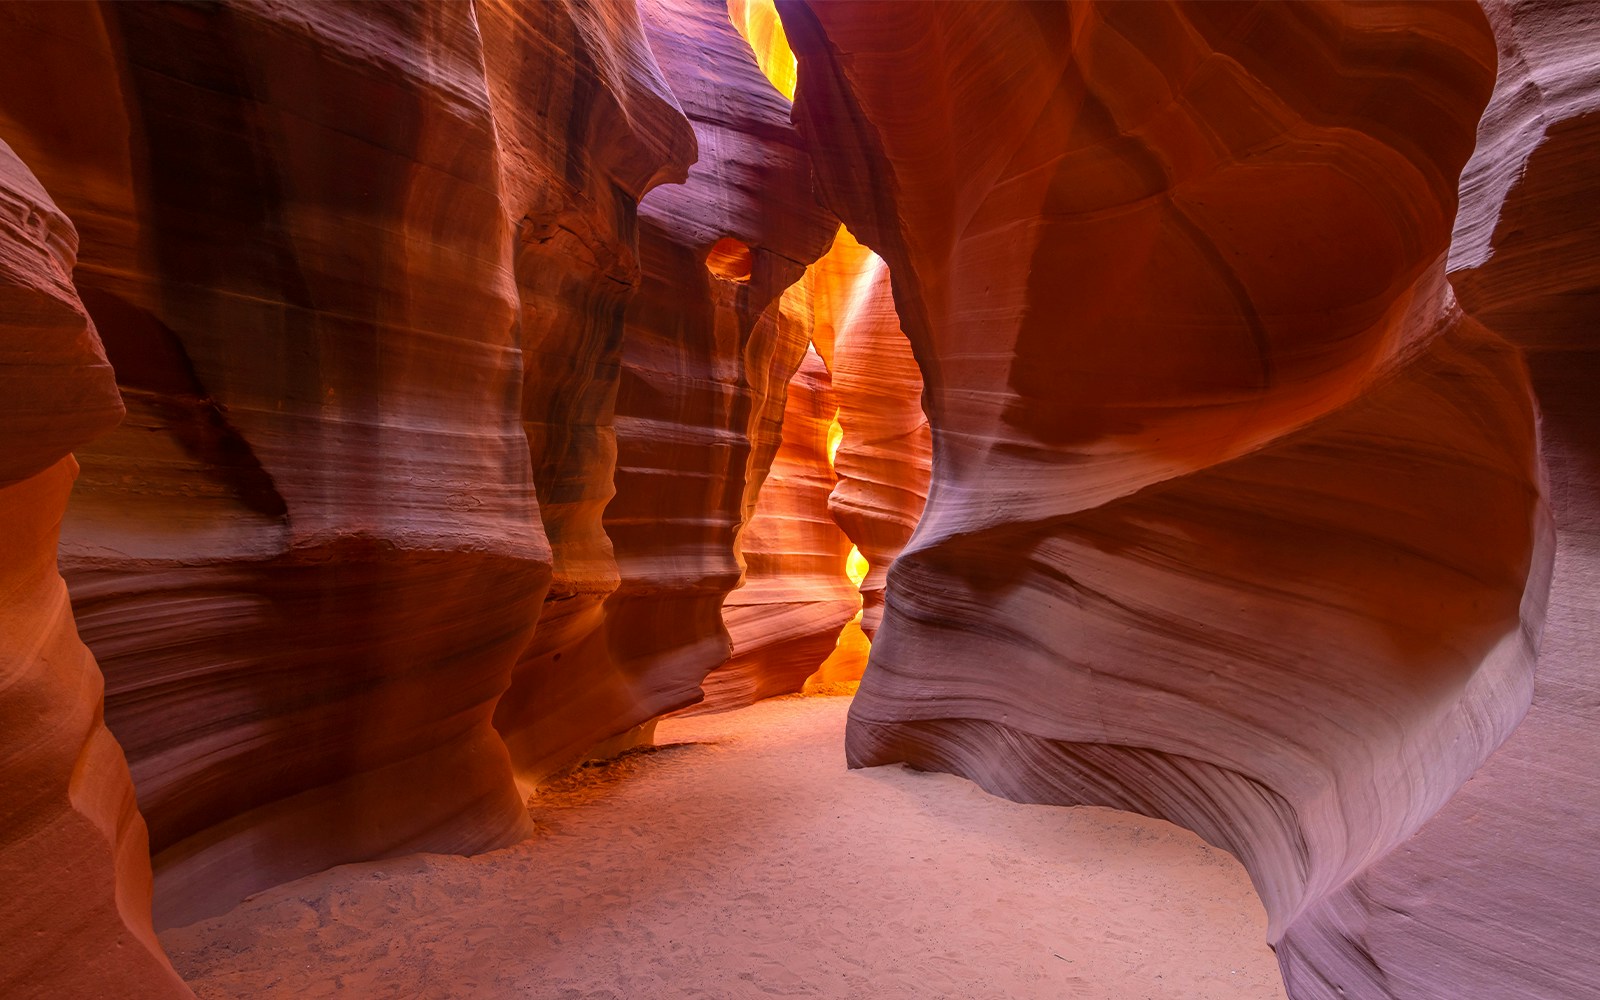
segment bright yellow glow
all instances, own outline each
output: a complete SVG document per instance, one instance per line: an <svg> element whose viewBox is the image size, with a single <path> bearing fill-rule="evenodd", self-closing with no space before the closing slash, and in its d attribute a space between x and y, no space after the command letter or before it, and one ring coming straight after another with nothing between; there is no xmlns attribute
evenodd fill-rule
<svg viewBox="0 0 1600 1000"><path fill-rule="evenodd" d="M829 251L807 269L805 283L810 286L813 343L826 364L832 365L835 342L843 332L858 323L895 322L892 314L873 314L873 309L884 280L885 264L875 253L857 241L845 227L841 226Z"/></svg>
<svg viewBox="0 0 1600 1000"><path fill-rule="evenodd" d="M830 469L835 467L837 454L842 442L843 434L842 426L837 411L830 424L828 434L827 452Z"/></svg>
<svg viewBox="0 0 1600 1000"><path fill-rule="evenodd" d="M846 575L858 589L871 569L868 561L861 553L858 547L853 545L846 561Z"/></svg>
<svg viewBox="0 0 1600 1000"><path fill-rule="evenodd" d="M789 45L782 23L777 14L773 0L728 0L728 9L731 22L750 45L761 69L777 90L789 100L793 100L797 84L797 61Z"/></svg>
<svg viewBox="0 0 1600 1000"><path fill-rule="evenodd" d="M809 693L842 693L852 690L863 674L870 654L871 642L860 629L863 613L858 611L854 617L842 630L832 653L805 683L803 690Z"/></svg>

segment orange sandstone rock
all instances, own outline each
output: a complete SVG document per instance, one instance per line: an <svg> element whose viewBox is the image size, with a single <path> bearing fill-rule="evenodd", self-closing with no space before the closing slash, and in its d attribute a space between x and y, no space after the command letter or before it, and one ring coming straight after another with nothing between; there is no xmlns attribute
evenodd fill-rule
<svg viewBox="0 0 1600 1000"><path fill-rule="evenodd" d="M778 446L785 389L806 350L806 331L779 321L778 298L827 247L838 221L813 199L810 161L788 121L788 102L771 89L722 4L706 0L649 0L639 7L654 56L694 128L700 157L683 185L657 187L639 205L640 286L625 310L615 408L616 492L602 519L616 559L620 585L600 603L575 604L559 648L537 640L538 663L525 659L509 696L523 704L561 707L509 738L520 772L533 779L572 762L605 737L626 736L657 716L698 701L703 677L729 657L730 645L720 614L723 599L741 578L735 543Z"/></svg>
<svg viewBox="0 0 1600 1000"><path fill-rule="evenodd" d="M633 4L615 3L593 11L577 6L507 4L480 10L498 107L517 115L515 129L498 128L504 162L521 165L521 194L509 204L518 207L516 260L524 375L522 407L540 513L552 550L552 579L531 644L522 651L494 717L524 786L615 732L613 715L584 709L584 697L598 684L590 663L606 664L602 608L621 578L601 517L614 494L616 458L615 399L619 381L624 309L640 281L635 203L659 182L681 183L696 155L694 135L660 73ZM552 74L544 60L527 60L527 51L588 52L601 69ZM552 123L567 120L583 125L583 135L556 136ZM567 146L562 158L541 152L557 143Z"/></svg>
<svg viewBox="0 0 1600 1000"><path fill-rule="evenodd" d="M1540 413L1540 449L1555 528L1553 572L1530 712L1515 732L1455 798L1402 847L1361 873L1346 904L1326 912L1325 933L1342 947L1305 957L1316 962L1319 979L1353 994L1429 1000L1474 996L1534 1000L1573 1000L1591 995L1600 974L1593 915L1600 910L1600 888L1591 874L1600 862L1593 832L1600 809L1600 779L1586 763L1600 755L1600 631L1600 421L1595 392L1600 375L1600 180L1594 166L1600 136L1600 13L1591 4L1485 3L1499 46L1499 77L1461 181L1461 203L1450 250L1450 279L1467 313L1520 347L1529 367Z"/></svg>
<svg viewBox="0 0 1600 1000"><path fill-rule="evenodd" d="M0 5L0 138L0 256L0 722L0 883L11 889L0 994L185 997L151 932L147 829L159 926L215 914L256 889L349 860L499 847L529 833L520 786L707 694L708 708L849 676L877 635L846 741L850 760L953 770L1020 801L1103 803L1172 819L1239 854L1257 882L1292 997L1576 999L1599 975L1589 934L1600 784L1574 766L1595 754L1596 382L1598 17L1586 4L1274 3L783 3L781 25L761 3L706 0L529 4ZM843 572L852 540L868 560L863 614ZM792 127L785 28L803 57ZM837 416L836 486L825 462Z"/></svg>
<svg viewBox="0 0 1600 1000"><path fill-rule="evenodd" d="M77 278L130 404L125 426L80 453L84 472L64 529L63 561L81 631L107 674L106 720L126 748L155 855L157 925L172 925L220 911L255 889L341 862L416 851L470 852L511 843L531 831L507 751L490 718L535 625L553 559L535 499L534 452L548 483L583 478L575 493L603 491L605 470L573 472L564 442L525 429L546 407L599 409L583 366L602 370L617 311L609 247L631 246L631 200L684 168L690 144L628 6L223 4L205 8L114 4L21 6L5 9L0 122L84 232ZM579 344L569 381L525 371L521 352L555 338ZM603 496L563 496L553 517L578 554L602 545L562 519L592 521ZM565 295L595 316L542 329L526 315ZM599 450L605 417L573 415L575 450ZM522 406L528 382L548 395Z"/></svg>
<svg viewBox="0 0 1600 1000"><path fill-rule="evenodd" d="M836 482L828 454L830 430L838 408L827 369L813 349L788 385L780 448L761 487L755 511L738 538L744 568L743 583L723 602L722 615L731 639L732 657L708 676L703 684L706 697L700 708L718 710L743 706L765 697L798 691L835 649L840 632L861 607L857 588L845 573L851 544L829 515L828 497Z"/></svg>
<svg viewBox="0 0 1600 1000"><path fill-rule="evenodd" d="M4 142L0 142L0 618L0 877L7 899L0 918L0 995L19 998L110 996L178 998L191 997L156 942L150 919L151 874L146 837L123 752L102 721L102 676L78 635L56 558L60 520L78 466L68 451L109 430L121 415L121 403L97 336L70 282L78 235L33 175Z"/></svg>
<svg viewBox="0 0 1600 1000"><path fill-rule="evenodd" d="M1528 706L1550 557L1528 380L1515 349L1461 313L1443 276L1457 184L1493 81L1494 45L1483 15L1466 5L944 4L782 4L801 66L795 118L811 143L829 201L853 232L888 261L901 322L922 370L935 459L926 512L891 575L871 665L853 706L846 753L856 766L898 761L959 772L1013 799L1106 804L1166 817L1239 854L1262 893L1292 996L1324 997L1347 981L1322 974L1363 957L1328 929L1335 909L1359 905L1358 875L1408 840L1508 736ZM1382 976L1366 976L1350 995L1383 996Z"/></svg>
<svg viewBox="0 0 1600 1000"><path fill-rule="evenodd" d="M828 255L815 268L818 340L827 343L839 409L840 438L834 460L839 481L828 502L833 515L870 567L860 587L865 606L860 629L870 638L879 624L889 568L907 542L922 513L928 491L932 437L921 405L922 377L896 314L886 265L843 228Z"/></svg>

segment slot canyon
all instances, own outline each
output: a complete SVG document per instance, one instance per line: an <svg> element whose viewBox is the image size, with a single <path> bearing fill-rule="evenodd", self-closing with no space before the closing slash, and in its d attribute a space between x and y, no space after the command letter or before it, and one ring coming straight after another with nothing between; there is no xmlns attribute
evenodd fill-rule
<svg viewBox="0 0 1600 1000"><path fill-rule="evenodd" d="M14 0L0 5L0 916L3 1000L314 998L1075 998L1093 1000L1581 1000L1600 996L1600 5L1588 0L205 0Z"/></svg>

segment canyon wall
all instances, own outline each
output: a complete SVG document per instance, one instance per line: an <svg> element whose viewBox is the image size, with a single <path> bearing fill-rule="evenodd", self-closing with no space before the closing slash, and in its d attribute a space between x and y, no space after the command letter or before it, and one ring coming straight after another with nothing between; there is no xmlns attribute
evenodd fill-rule
<svg viewBox="0 0 1600 1000"><path fill-rule="evenodd" d="M683 184L656 188L639 206L640 285L624 309L615 396L615 493L601 521L614 553L618 584L602 597L596 588L543 617L561 616L563 625L535 637L496 716L521 774L535 780L591 751L598 736L620 734L630 742L629 730L701 699L701 680L730 657L730 641L720 615L724 598L741 580L736 537L754 512L757 493L779 447L787 386L805 355L809 332L800 324L780 321L779 298L830 245L838 221L814 199L810 160L788 120L788 102L769 86L722 4L707 0L645 0L639 8L654 55L694 129L700 156Z"/></svg>
<svg viewBox="0 0 1600 1000"><path fill-rule="evenodd" d="M1504 1000L1570 1000L1592 996L1600 974L1594 916L1600 909L1600 888L1591 874L1600 863L1594 831L1600 812L1600 778L1587 763L1600 755L1600 439L1600 336L1600 175L1594 166L1600 136L1600 12L1591 3L1485 3L1499 46L1499 77L1461 181L1462 200L1450 251L1449 276L1467 313L1522 348L1539 405L1540 447L1556 532L1553 574L1531 708L1525 720L1489 761L1419 833L1361 874L1347 897L1321 914L1328 936L1340 946L1305 954L1317 976L1290 983L1295 996L1369 996L1427 1000L1480 996Z"/></svg>
<svg viewBox="0 0 1600 1000"><path fill-rule="evenodd" d="M1532 393L1519 352L1458 307L1444 273L1458 182L1494 80L1494 39L1482 12L1465 5L945 4L938 7L784 2L779 7L801 63L795 117L812 146L829 204L890 266L899 317L923 375L935 460L926 513L892 570L871 664L851 712L846 754L856 767L898 761L965 774L996 793L1027 801L1104 804L1168 818L1237 853L1255 880L1294 997L1401 995L1396 981L1340 928L1341 915L1365 902L1363 873L1408 840L1512 732L1529 705L1554 543L1540 493ZM1453 916L1402 909L1399 918L1451 928Z"/></svg>
<svg viewBox="0 0 1600 1000"><path fill-rule="evenodd" d="M79 450L83 472L63 530L62 560L80 630L106 673L106 721L127 752L154 856L158 926L219 912L253 890L342 862L416 851L475 851L515 842L532 829L490 715L537 620L551 562L528 456L564 447L527 434L522 421L586 390L525 372L519 347L610 336L604 308L632 235L632 204L650 184L684 175L693 139L652 61L631 5L10 5L4 11L0 128L83 233L75 280L115 367L129 416L117 431ZM530 321L550 307L539 296L597 301L592 317Z"/></svg>
<svg viewBox="0 0 1600 1000"><path fill-rule="evenodd" d="M808 678L821 685L859 680L880 617L887 570L913 531L926 498L932 442L921 406L921 376L895 315L886 265L842 227L830 248L784 296L784 312L808 330L814 353L796 376L783 426L784 446L740 544L747 566L744 586L730 594L723 611L735 644L732 660L706 679L707 708L735 707L760 697L801 690ZM763 9L752 5L744 9L752 19Z"/></svg>
<svg viewBox="0 0 1600 1000"><path fill-rule="evenodd" d="M115 431L78 449L83 468L60 548L79 628L106 672L106 721L126 750L154 858L156 925L168 927L220 911L251 891L338 863L413 851L474 852L514 842L531 832L522 801L529 783L699 697L701 680L730 654L719 606L743 573L737 544L780 443L786 391L810 340L804 317L781 322L777 300L830 245L838 221L815 201L809 157L721 3L645 4L618 3L484 4L11 5L3 13L0 127L84 234L74 280L104 339L129 416ZM34 421L80 399L39 400ZM658 184L689 180L672 192L638 203ZM66 451L40 437L40 454L57 461Z"/></svg>
<svg viewBox="0 0 1600 1000"><path fill-rule="evenodd" d="M828 501L833 516L869 566L860 588L863 601L862 631L870 638L881 619L888 569L909 539L924 508L930 475L931 435L921 403L922 378L895 311L887 265L843 228L828 255L813 269L815 337L830 366L839 403L840 436L835 457L837 483Z"/></svg>
<svg viewBox="0 0 1600 1000"><path fill-rule="evenodd" d="M1600 350L1599 14L1586 3L1140 4L781 2L781 26L760 3L706 0L469 3L3 4L0 12L0 693L0 882L12 888L0 994L186 997L153 933L227 909L250 892L340 863L420 851L474 853L527 837L529 786L585 755L640 741L664 711L724 708L854 672L876 638L846 736L849 762L950 770L1019 801L1104 804L1170 819L1239 855L1262 896L1291 997L1566 999L1591 991L1599 782L1580 765L1600 751L1595 672L1600 571ZM802 59L792 121L784 27ZM844 573L852 541L867 561L859 593Z"/></svg>
<svg viewBox="0 0 1600 1000"><path fill-rule="evenodd" d="M20 999L102 995L175 998L190 996L157 944L151 922L151 873L145 824L138 811L124 754L103 723L103 680L91 654L79 639L56 558L60 522L78 466L69 451L115 426L122 413L112 372L70 278L78 234L27 167L0 140L0 389L0 629L0 789L0 881L8 894L0 925L6 959L0 963L0 994Z"/></svg>
<svg viewBox="0 0 1600 1000"><path fill-rule="evenodd" d="M814 349L809 351L788 387L780 446L761 488L755 511L739 537L739 551L744 567L743 583L723 602L722 615L731 638L731 659L705 678L703 710L719 710L747 705L762 698L801 691L806 681L835 650L839 634L860 608L860 594L845 572L851 544L829 515L828 498L836 483L830 456L830 435L839 406L828 369ZM785 302L800 298L803 320L807 301L802 284L785 294Z"/></svg>
<svg viewBox="0 0 1600 1000"><path fill-rule="evenodd" d="M886 265L841 226L828 250L781 299L782 321L795 324L810 340L812 351L792 382L782 427L783 445L738 544L746 567L743 585L728 596L722 611L734 645L731 659L706 679L704 711L737 707L762 697L802 690L809 677L820 685L859 680L881 610L886 571L913 530L925 500L931 455L929 428L920 406L921 377L894 312ZM748 4L742 12L758 25L751 43L767 39L770 50L762 68L777 86L785 79L781 70L787 48L758 14L772 9Z"/></svg>

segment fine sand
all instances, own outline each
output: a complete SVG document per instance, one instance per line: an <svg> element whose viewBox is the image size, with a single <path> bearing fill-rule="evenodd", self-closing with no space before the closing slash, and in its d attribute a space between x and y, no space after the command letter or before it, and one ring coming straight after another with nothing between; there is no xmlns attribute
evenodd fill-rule
<svg viewBox="0 0 1600 1000"><path fill-rule="evenodd" d="M788 697L734 713L666 720L657 731L658 748L585 769L541 792L530 805L541 833L518 847L473 858L426 855L343 867L256 895L226 915L162 934L163 942L201 1000L244 998L558 998L564 1000L791 997L1142 1000L1282 1000L1274 956L1263 942L1265 915L1234 858L1171 825L1109 810L1018 805L987 795L963 779L894 767L848 772L841 753L847 697Z"/></svg>

